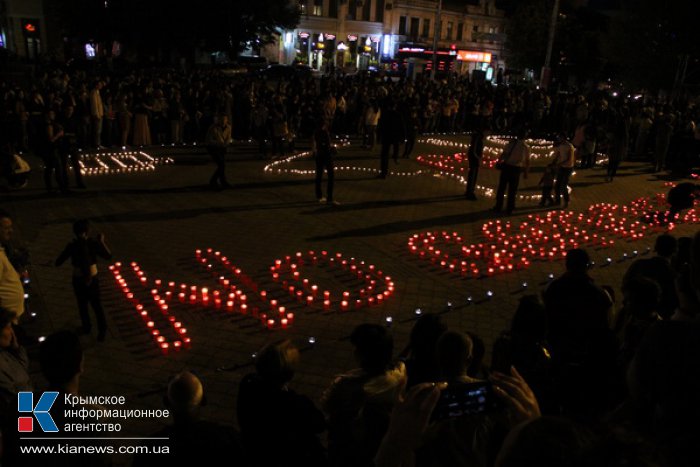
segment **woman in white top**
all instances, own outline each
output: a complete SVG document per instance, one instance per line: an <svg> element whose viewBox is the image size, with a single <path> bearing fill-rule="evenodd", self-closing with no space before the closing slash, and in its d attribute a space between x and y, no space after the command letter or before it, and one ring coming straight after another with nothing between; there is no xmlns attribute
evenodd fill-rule
<svg viewBox="0 0 700 467"><path fill-rule="evenodd" d="M500 212L503 206L504 198L507 189L508 198L506 211L509 216L515 208L515 203L521 172L526 180L528 174L530 163L530 146L526 143L527 129L519 130L515 140L511 141L506 147L500 156L498 162L501 172L497 191L495 211Z"/></svg>
<svg viewBox="0 0 700 467"><path fill-rule="evenodd" d="M564 199L564 209L568 208L569 200L568 182L574 170L575 156L574 147L567 139L565 135L559 134L554 143L554 163L557 168L557 173L555 187L555 198L554 205L560 205L562 196Z"/></svg>
<svg viewBox="0 0 700 467"><path fill-rule="evenodd" d="M374 146L377 126L381 115L381 110L377 104L376 100L372 100L365 111L364 120L364 124L363 147L372 150Z"/></svg>

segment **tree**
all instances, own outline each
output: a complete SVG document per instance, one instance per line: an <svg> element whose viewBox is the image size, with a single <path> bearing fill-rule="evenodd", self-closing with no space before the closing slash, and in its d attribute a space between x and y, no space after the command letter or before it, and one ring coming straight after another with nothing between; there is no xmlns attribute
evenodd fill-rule
<svg viewBox="0 0 700 467"><path fill-rule="evenodd" d="M575 0L563 1L558 15L551 65L554 76L561 78L567 75L580 81L597 79L604 64L600 51L600 41L607 24L606 17ZM514 4L506 28L506 47L509 53L508 59L509 67L539 70L544 65L553 0L522 0Z"/></svg>
<svg viewBox="0 0 700 467"><path fill-rule="evenodd" d="M62 0L56 0L49 3L65 37L82 41L90 39L100 41L119 40L128 48L148 55L155 51L176 50L184 54L190 53L196 46L211 51L228 51L235 55L252 42L269 42L279 29L293 29L299 22L299 11L295 4L287 0L198 0L194 2L175 2L163 0Z"/></svg>
<svg viewBox="0 0 700 467"><path fill-rule="evenodd" d="M663 88L670 89L673 85L679 65L685 56L690 58L691 63L700 56L700 29L697 25L697 17L691 13L697 5L694 0L677 0L664 2L656 0L623 0L620 10L613 15L607 41L605 43L605 52L620 78L630 85L654 89Z"/></svg>
<svg viewBox="0 0 700 467"><path fill-rule="evenodd" d="M517 4L506 25L506 48L509 54L508 59L509 67L538 69L543 65L547 41L549 18L552 7L549 0L525 0Z"/></svg>

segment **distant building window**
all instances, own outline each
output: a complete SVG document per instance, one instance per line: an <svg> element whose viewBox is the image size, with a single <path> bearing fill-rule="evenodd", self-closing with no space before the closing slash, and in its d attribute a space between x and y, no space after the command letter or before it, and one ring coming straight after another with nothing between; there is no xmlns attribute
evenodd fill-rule
<svg viewBox="0 0 700 467"><path fill-rule="evenodd" d="M300 14L304 15L307 14L306 2L302 0L302 1L299 2L299 8Z"/></svg>
<svg viewBox="0 0 700 467"><path fill-rule="evenodd" d="M348 9L348 15L347 19L351 20L355 20L356 19L357 9L357 0L349 0Z"/></svg>
<svg viewBox="0 0 700 467"><path fill-rule="evenodd" d="M452 38L454 24L455 23L447 21L446 35L446 39L451 40Z"/></svg>
<svg viewBox="0 0 700 467"><path fill-rule="evenodd" d="M422 37L424 37L426 38L430 36L430 26L431 22L430 19L424 19L423 22L423 28Z"/></svg>
<svg viewBox="0 0 700 467"><path fill-rule="evenodd" d="M371 0L364 0L362 12L362 17L363 21L370 21L371 9Z"/></svg>
<svg viewBox="0 0 700 467"><path fill-rule="evenodd" d="M375 21L378 22L383 22L384 20L385 0L377 0L376 2Z"/></svg>
<svg viewBox="0 0 700 467"><path fill-rule="evenodd" d="M458 41L462 41L463 39L463 34L464 24L462 23L458 23L457 27L456 36L456 40Z"/></svg>
<svg viewBox="0 0 700 467"><path fill-rule="evenodd" d="M313 11L312 15L317 16L322 16L323 14L323 7L319 5L314 5L313 7Z"/></svg>
<svg viewBox="0 0 700 467"><path fill-rule="evenodd" d="M401 35L406 35L407 27L407 17L405 16L400 16L399 21L399 29L398 34Z"/></svg>
<svg viewBox="0 0 700 467"><path fill-rule="evenodd" d="M337 18L338 16L338 0L330 0L329 5L329 9L328 16L332 18Z"/></svg>
<svg viewBox="0 0 700 467"><path fill-rule="evenodd" d="M417 38L419 33L420 19L421 18L411 18L410 33L410 34L413 38Z"/></svg>

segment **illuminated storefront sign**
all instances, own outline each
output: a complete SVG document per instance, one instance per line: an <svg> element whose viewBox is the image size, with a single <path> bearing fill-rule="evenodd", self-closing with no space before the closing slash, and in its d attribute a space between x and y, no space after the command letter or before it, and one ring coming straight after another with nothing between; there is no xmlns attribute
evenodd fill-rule
<svg viewBox="0 0 700 467"><path fill-rule="evenodd" d="M491 53L472 51L463 50L459 50L457 54L457 60L464 61L473 62L477 62L490 63L492 58L492 54Z"/></svg>
<svg viewBox="0 0 700 467"><path fill-rule="evenodd" d="M38 20L32 19L22 19L21 24L22 30L25 36L39 36L39 27Z"/></svg>

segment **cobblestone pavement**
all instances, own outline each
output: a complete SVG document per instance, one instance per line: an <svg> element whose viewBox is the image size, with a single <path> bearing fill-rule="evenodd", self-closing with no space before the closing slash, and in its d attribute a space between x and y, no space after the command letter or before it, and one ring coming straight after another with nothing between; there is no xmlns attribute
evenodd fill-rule
<svg viewBox="0 0 700 467"><path fill-rule="evenodd" d="M71 222L77 218L91 218L95 231L104 232L118 262L138 261L151 278L215 287L215 281L194 259L194 249L211 247L220 251L243 269L258 286L280 296L296 315L292 327L267 331L256 318L176 304L171 308L193 339L191 349L161 354L140 317L118 288L104 261L101 266L103 296L109 327L107 342L98 344L94 335L83 337L87 357L80 387L84 394L126 394L129 408L160 408L168 377L186 368L201 376L209 399L203 416L234 425L237 383L251 368L251 354L267 342L289 337L304 347L301 366L292 385L297 390L317 399L336 373L354 366L348 337L353 327L364 321L383 323L391 315L396 352L405 346L417 309L442 313L451 328L477 333L489 348L499 333L507 327L518 300L525 293L539 293L551 272L558 276L563 270L563 262L534 262L529 269L485 279L461 279L419 260L407 250L408 236L423 231L455 231L471 242L479 240L482 222L492 218L493 199L464 200L464 187L451 178L435 176L390 176L385 180L376 179L371 171L338 171L334 198L342 204L331 208L315 201L312 176L263 172L264 164L249 145L240 143L228 152L228 175L235 188L213 193L206 184L214 166L201 148L151 148L153 154L173 156L175 163L147 173L88 176L88 189L65 196L45 195L39 171L35 169L29 188L2 196L2 206L16 215L17 236L32 252L32 311L38 315L24 326L32 336L41 336L63 328L76 329L80 323L70 285L70 267L54 268L52 262L71 237ZM309 250L335 252L375 265L396 282L396 292L382 305L345 312L301 307L272 281L269 269L275 259ZM644 164L625 162L615 183L604 183L604 168L580 172L573 180L572 210L580 211L597 202L624 203L638 197L666 191L662 180L648 173ZM612 248L590 251L598 266L608 257L614 258L610 265L594 267L592 274L597 282L619 288L621 277L630 261L620 259L635 248L641 253L654 244L651 237L633 243L619 242ZM340 150L337 166L378 169L378 147L372 154L356 145ZM358 284L325 268L311 268L308 275L336 296L344 289L355 290ZM134 436L147 434L159 426L152 421L129 421L123 431ZM414 160L400 159L398 166L391 162L391 171L413 171L421 169ZM512 221L541 209L520 202ZM497 172L482 169L479 182L495 187ZM449 149L419 144L415 153L450 153ZM521 184L522 189L536 192L537 173ZM690 235L697 226L680 225L676 233ZM311 164L302 160L291 163L293 168L311 168ZM306 343L311 335L317 339L312 349ZM36 363L32 373L41 381ZM148 293L139 292L145 304Z"/></svg>

